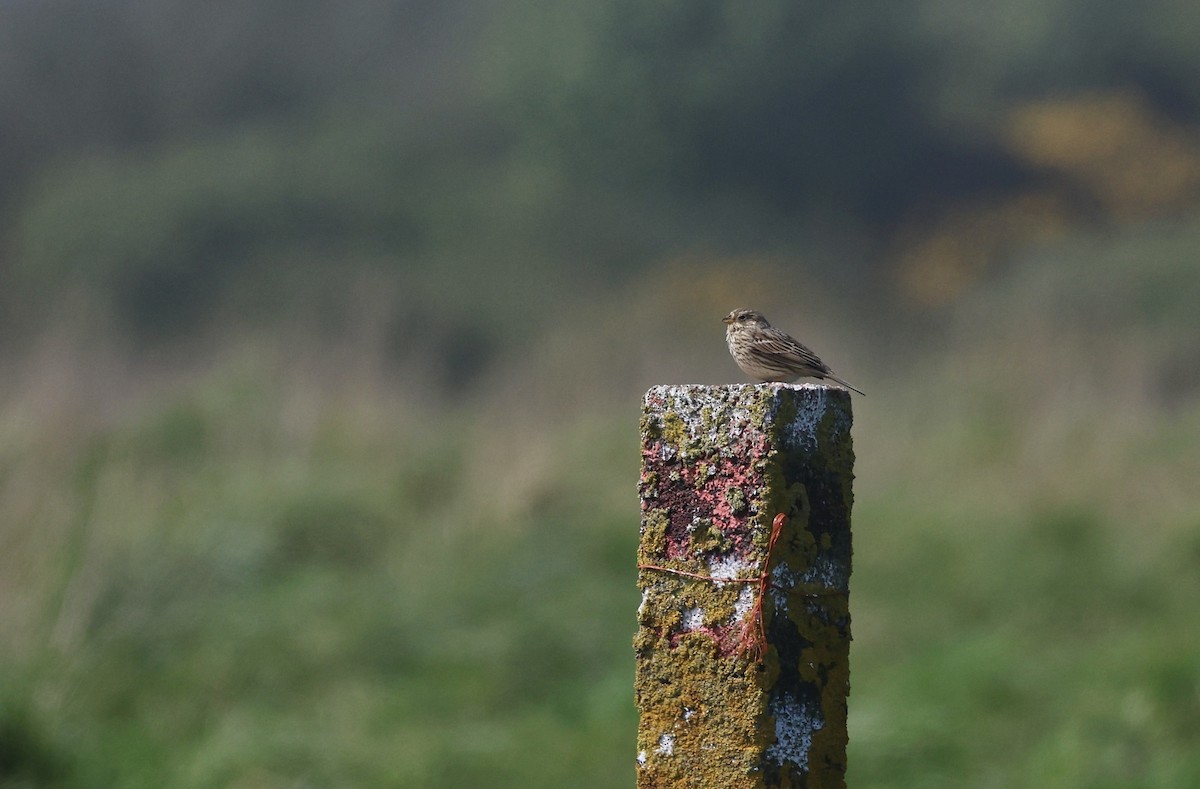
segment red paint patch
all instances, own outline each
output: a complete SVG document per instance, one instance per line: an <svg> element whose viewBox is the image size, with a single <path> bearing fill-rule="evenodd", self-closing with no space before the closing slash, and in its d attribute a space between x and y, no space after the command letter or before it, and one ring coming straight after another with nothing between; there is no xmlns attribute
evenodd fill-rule
<svg viewBox="0 0 1200 789"><path fill-rule="evenodd" d="M669 522L665 537L665 559L691 559L690 537L695 524L705 520L711 522L711 528L729 540L733 546L730 552L742 557L752 547L750 521L756 515L755 504L763 490L764 481L754 465L772 450L766 436L759 434L733 453L737 460L722 453L715 453L683 463L676 452L669 453L670 459L664 459L664 439L647 441L642 449L643 465L643 511L655 508L666 510ZM746 505L735 512L727 494L731 488L738 488ZM651 490L646 490L646 479L656 480Z"/></svg>

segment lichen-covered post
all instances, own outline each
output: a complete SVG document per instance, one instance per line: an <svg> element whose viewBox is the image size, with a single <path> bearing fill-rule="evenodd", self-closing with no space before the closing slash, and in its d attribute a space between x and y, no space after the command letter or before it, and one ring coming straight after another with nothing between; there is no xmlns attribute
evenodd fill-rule
<svg viewBox="0 0 1200 789"><path fill-rule="evenodd" d="M642 596L636 640L636 697L640 717L637 746L638 788L844 787L850 629L848 586L851 564L850 518L853 471L850 395L845 390L818 385L763 384L715 386L657 386L647 392L642 422L641 535L638 559Z"/></svg>

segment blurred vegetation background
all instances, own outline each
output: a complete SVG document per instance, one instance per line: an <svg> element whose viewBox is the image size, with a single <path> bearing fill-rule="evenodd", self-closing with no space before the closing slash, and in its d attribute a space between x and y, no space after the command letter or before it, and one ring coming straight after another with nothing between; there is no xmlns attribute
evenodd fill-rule
<svg viewBox="0 0 1200 789"><path fill-rule="evenodd" d="M742 381L725 350L719 318L735 306L757 306L870 395L855 401L858 464L849 778L851 787L1176 787L1200 785L1200 318L1200 14L1194 2L847 0L838 3L410 0L242 0L198 5L177 0L0 0L0 787L632 786L637 440L640 394L653 383Z"/></svg>

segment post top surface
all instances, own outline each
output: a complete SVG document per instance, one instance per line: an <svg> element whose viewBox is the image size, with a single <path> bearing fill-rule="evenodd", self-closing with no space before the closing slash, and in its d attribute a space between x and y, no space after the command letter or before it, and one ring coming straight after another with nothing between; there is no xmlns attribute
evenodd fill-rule
<svg viewBox="0 0 1200 789"><path fill-rule="evenodd" d="M686 437L693 454L736 454L745 448L741 445L763 431L782 430L782 443L789 446L814 448L823 443L821 425L826 425L825 438L840 441L840 436L849 431L852 423L852 401L849 391L835 386L810 383L799 384L766 383L710 385L701 384L661 385L651 387L645 395L644 408L652 427L656 425L667 430L670 443L679 444Z"/></svg>
<svg viewBox="0 0 1200 789"><path fill-rule="evenodd" d="M849 391L838 385L820 383L807 382L803 383L711 384L661 384L652 386L647 392L647 399L653 396L685 395L693 397L708 395L716 397L765 395L770 396L786 391L804 394L822 395L828 393L849 395Z"/></svg>

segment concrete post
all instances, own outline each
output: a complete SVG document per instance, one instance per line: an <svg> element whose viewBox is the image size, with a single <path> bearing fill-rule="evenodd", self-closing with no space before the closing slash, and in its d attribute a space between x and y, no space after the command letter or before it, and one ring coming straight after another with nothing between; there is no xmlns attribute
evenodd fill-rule
<svg viewBox="0 0 1200 789"><path fill-rule="evenodd" d="M853 471L850 394L844 390L820 385L765 384L714 386L656 386L647 393L642 421L641 532L638 560L642 600L636 639L636 696L639 713L637 785L640 789L695 788L844 787L850 629L848 590L851 561L850 517Z"/></svg>

